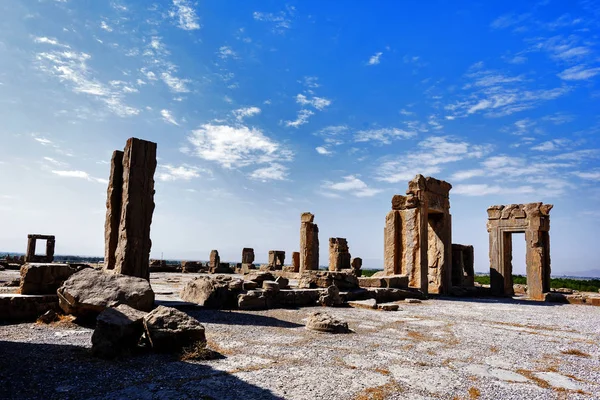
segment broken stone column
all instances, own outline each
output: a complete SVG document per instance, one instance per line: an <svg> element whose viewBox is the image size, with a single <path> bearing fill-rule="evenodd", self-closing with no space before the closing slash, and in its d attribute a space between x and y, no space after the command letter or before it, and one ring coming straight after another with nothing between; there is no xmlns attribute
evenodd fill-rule
<svg viewBox="0 0 600 400"><path fill-rule="evenodd" d="M217 250L212 250L210 254L209 263L208 268L209 266L209 272L213 273L218 269L220 268L220 258L219 254Z"/></svg>
<svg viewBox="0 0 600 400"><path fill-rule="evenodd" d="M270 250L272 251L269 251L269 255L268 264L270 268L278 270L281 270L284 265L285 261L285 251L274 250Z"/></svg>
<svg viewBox="0 0 600 400"><path fill-rule="evenodd" d="M450 184L430 177L426 178L418 174L414 179L410 181L406 196L395 195L392 200L392 210L387 214L384 230L384 275L408 275L410 287L418 288L427 293L447 293L451 286L451 220L449 198Z"/></svg>
<svg viewBox="0 0 600 400"><path fill-rule="evenodd" d="M242 264L253 264L255 259L254 249L250 248L243 248L242 253Z"/></svg>
<svg viewBox="0 0 600 400"><path fill-rule="evenodd" d="M487 229L489 233L489 247L491 291L496 295L512 296L514 294L512 274L512 233L525 233L526 249L527 291L528 297L535 300L544 300L544 293L550 292L550 243L549 234L550 226L549 213L553 205L540 203L501 205L488 207L488 218Z"/></svg>
<svg viewBox="0 0 600 400"><path fill-rule="evenodd" d="M362 259L358 257L356 257L351 260L351 267L354 274L355 275L359 278L362 274Z"/></svg>
<svg viewBox="0 0 600 400"><path fill-rule="evenodd" d="M304 212L301 216L300 243L300 272L312 270L318 270L319 266L319 251L318 230L318 226L314 222L314 215L308 212Z"/></svg>
<svg viewBox="0 0 600 400"><path fill-rule="evenodd" d="M293 252L292 255L292 268L293 272L298 273L300 270L300 253L298 252Z"/></svg>
<svg viewBox="0 0 600 400"><path fill-rule="evenodd" d="M107 210L105 226L105 268L121 274L149 279L149 257L151 248L150 229L154 207L154 175L157 163L156 158L156 143L130 137L127 141L124 152L115 152L111 160L111 173L107 195Z"/></svg>
<svg viewBox="0 0 600 400"><path fill-rule="evenodd" d="M348 246L346 238L329 238L329 271L340 271L343 269L350 269L351 265L351 257Z"/></svg>
<svg viewBox="0 0 600 400"><path fill-rule="evenodd" d="M26 263L52 263L54 258L55 244L55 236L51 235L29 234L28 236L27 251L24 259ZM37 240L46 240L46 250L44 255L36 255L36 246Z"/></svg>
<svg viewBox="0 0 600 400"><path fill-rule="evenodd" d="M114 270L116 262L116 250L118 245L119 231L121 212L122 190L123 180L123 151L115 150L112 155L109 182L107 192L107 198L106 205L107 209L105 223L105 249L104 268L107 270Z"/></svg>

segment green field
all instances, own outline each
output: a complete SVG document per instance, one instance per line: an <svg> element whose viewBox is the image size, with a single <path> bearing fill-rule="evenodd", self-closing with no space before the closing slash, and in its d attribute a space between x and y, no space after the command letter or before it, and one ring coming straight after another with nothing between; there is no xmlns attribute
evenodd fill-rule
<svg viewBox="0 0 600 400"><path fill-rule="evenodd" d="M551 288L566 288L580 291L597 292L600 288L600 279L593 279L589 280L565 278L551 278ZM475 281L481 284L490 284L490 275L475 275ZM527 282L526 277L521 275L513 275L513 284L526 284Z"/></svg>

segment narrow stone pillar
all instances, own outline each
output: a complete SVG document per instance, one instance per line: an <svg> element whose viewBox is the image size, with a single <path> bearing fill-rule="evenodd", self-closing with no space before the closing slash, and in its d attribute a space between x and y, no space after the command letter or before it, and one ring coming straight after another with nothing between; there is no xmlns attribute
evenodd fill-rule
<svg viewBox="0 0 600 400"><path fill-rule="evenodd" d="M250 264L254 263L255 257L254 249L252 248L243 248L242 253L242 261L240 261L244 264Z"/></svg>
<svg viewBox="0 0 600 400"><path fill-rule="evenodd" d="M118 246L121 211L122 192L123 182L123 151L115 150L112 156L110 174L107 192L107 198L106 205L107 209L105 223L105 246L104 269L112 271L115 267L117 246Z"/></svg>
<svg viewBox="0 0 600 400"><path fill-rule="evenodd" d="M32 235L28 235L27 250L25 258L25 262L31 262L35 259L36 245L36 238Z"/></svg>
<svg viewBox="0 0 600 400"><path fill-rule="evenodd" d="M54 258L55 246L55 238L53 237L49 237L46 241L46 258L47 262L53 262Z"/></svg>
<svg viewBox="0 0 600 400"><path fill-rule="evenodd" d="M154 198L154 175L157 164L156 157L157 143L131 138L127 142L123 156L123 177L121 211L118 245L116 251L115 272L127 275L149 279L149 259L151 247L150 230L153 212L155 207Z"/></svg>
<svg viewBox="0 0 600 400"><path fill-rule="evenodd" d="M317 224L314 223L314 215L310 213L306 212L301 215L300 244L300 272L314 270L318 270L319 266L319 251L318 228Z"/></svg>
<svg viewBox="0 0 600 400"><path fill-rule="evenodd" d="M360 277L362 274L362 259L358 257L356 257L351 260L351 267L352 269L354 274L358 277Z"/></svg>
<svg viewBox="0 0 600 400"><path fill-rule="evenodd" d="M293 252L292 255L292 262L293 272L298 273L300 270L300 253L298 252Z"/></svg>
<svg viewBox="0 0 600 400"><path fill-rule="evenodd" d="M213 272L220 267L220 258L219 254L217 250L212 250L210 254L209 265L209 272Z"/></svg>
<svg viewBox="0 0 600 400"><path fill-rule="evenodd" d="M343 269L350 269L351 265L350 264L351 258L348 247L346 238L329 238L329 271L340 271Z"/></svg>

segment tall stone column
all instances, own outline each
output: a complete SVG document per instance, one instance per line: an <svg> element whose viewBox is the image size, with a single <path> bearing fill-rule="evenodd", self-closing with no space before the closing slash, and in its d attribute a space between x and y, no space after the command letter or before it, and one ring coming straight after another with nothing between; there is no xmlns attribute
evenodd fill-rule
<svg viewBox="0 0 600 400"><path fill-rule="evenodd" d="M123 151L115 150L112 155L109 181L108 185L106 205L107 209L105 223L105 246L104 269L112 271L115 267L117 245L118 245L122 195L123 177Z"/></svg>
<svg viewBox="0 0 600 400"><path fill-rule="evenodd" d="M319 251L318 228L317 224L314 223L314 215L310 213L306 212L301 215L300 244L300 272L314 270L318 270L319 266Z"/></svg>
<svg viewBox="0 0 600 400"><path fill-rule="evenodd" d="M156 158L156 143L133 138L129 138L127 142L122 161L122 189L120 218L118 232L118 241L115 253L115 263L114 272L149 279L149 257L151 248L150 229L154 207L154 175L157 163ZM112 215L107 213L107 224L113 229ZM112 231L105 234L111 239Z"/></svg>

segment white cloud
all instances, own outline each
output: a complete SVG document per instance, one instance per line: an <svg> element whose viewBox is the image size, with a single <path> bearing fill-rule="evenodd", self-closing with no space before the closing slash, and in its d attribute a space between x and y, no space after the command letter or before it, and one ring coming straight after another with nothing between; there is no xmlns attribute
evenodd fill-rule
<svg viewBox="0 0 600 400"><path fill-rule="evenodd" d="M356 197L371 197L383 191L380 189L369 188L367 184L354 175L350 175L343 177L343 181L335 183L328 181L324 181L321 187L327 191L323 193L327 198L327 193L336 192L350 192L350 194Z"/></svg>
<svg viewBox="0 0 600 400"><path fill-rule="evenodd" d="M327 147L320 146L315 148L316 152L322 155L329 155L333 153L326 148Z"/></svg>
<svg viewBox="0 0 600 400"><path fill-rule="evenodd" d="M293 127L297 128L302 125L307 123L310 117L310 116L314 115L314 112L309 110L303 109L298 112L297 119L293 121L287 121L286 120L285 125L289 127Z"/></svg>
<svg viewBox="0 0 600 400"><path fill-rule="evenodd" d="M594 170L592 171L574 171L573 174L579 178L587 180L600 181L600 170Z"/></svg>
<svg viewBox="0 0 600 400"><path fill-rule="evenodd" d="M44 160L56 166L60 166L64 167L64 166L68 165L68 164L55 159L50 157L43 157Z"/></svg>
<svg viewBox="0 0 600 400"><path fill-rule="evenodd" d="M219 57L223 59L232 58L237 58L237 54L228 46L221 46L218 52L217 53Z"/></svg>
<svg viewBox="0 0 600 400"><path fill-rule="evenodd" d="M327 107L331 104L331 100L324 98L319 97L315 97L308 99L304 94L298 94L296 97L296 102L304 106L309 105L321 111Z"/></svg>
<svg viewBox="0 0 600 400"><path fill-rule="evenodd" d="M234 168L257 164L270 163L274 160L280 161L285 160L291 160L294 154L275 141L267 137L258 128L250 128L240 125L236 126L205 124L192 132L188 139L193 147L192 154L204 159L216 162L226 168Z"/></svg>
<svg viewBox="0 0 600 400"><path fill-rule="evenodd" d="M359 142L378 141L384 144L390 144L393 140L402 139L407 139L416 136L416 132L411 132L396 128L380 128L378 129L372 129L359 131L355 134L354 139L355 142Z"/></svg>
<svg viewBox="0 0 600 400"><path fill-rule="evenodd" d="M455 172L451 177L451 181L460 181L470 179L474 177L476 177L485 176L486 172L485 170L481 169L469 169L471 170L466 170Z"/></svg>
<svg viewBox="0 0 600 400"><path fill-rule="evenodd" d="M276 14L272 13L254 12L253 14L253 18L258 21L269 22L273 26L272 31L275 33L283 34L286 30L291 28L291 21L290 17L293 15L294 9L293 7L288 7L287 11L282 11Z"/></svg>
<svg viewBox="0 0 600 400"><path fill-rule="evenodd" d="M108 32L112 32L114 30L104 21L102 21L100 25L100 28Z"/></svg>
<svg viewBox="0 0 600 400"><path fill-rule="evenodd" d="M66 48L70 48L70 46L63 44L59 43L56 39L52 38L44 37L35 37L34 39L35 43L48 44L55 46Z"/></svg>
<svg viewBox="0 0 600 400"><path fill-rule="evenodd" d="M107 184L109 180L98 178L92 177L86 172L78 170L51 170L52 173L61 177L74 178L84 179L90 181Z"/></svg>
<svg viewBox="0 0 600 400"><path fill-rule="evenodd" d="M46 138L38 137L34 137L34 141L35 140L39 143L43 145L48 145L52 144L52 141Z"/></svg>
<svg viewBox="0 0 600 400"><path fill-rule="evenodd" d="M160 111L162 117L165 122L178 126L179 126L179 124L175 119L172 114L171 111L164 109Z"/></svg>
<svg viewBox="0 0 600 400"><path fill-rule="evenodd" d="M169 164L158 165L157 179L164 181L174 181L179 180L188 181L194 178L200 177L200 172L210 174L210 171L201 169L197 167L184 164L177 167Z"/></svg>
<svg viewBox="0 0 600 400"><path fill-rule="evenodd" d="M186 84L190 82L188 79L181 79L174 76L169 72L163 72L161 75L163 82L170 88L172 92L179 93L185 93L190 92Z"/></svg>
<svg viewBox="0 0 600 400"><path fill-rule="evenodd" d="M420 174L427 176L438 174L442 171L441 165L459 161L470 158L480 158L491 152L491 147L486 145L473 145L463 141L459 141L451 137L434 137L436 136L425 139L418 144L419 150L405 153L396 158L383 159L382 163L377 170L376 175L376 179L391 183L395 183L412 179L415 175Z"/></svg>
<svg viewBox="0 0 600 400"><path fill-rule="evenodd" d="M240 121L247 117L251 117L253 116L261 113L261 109L257 107L253 106L251 107L246 107L238 109L237 109L232 112L238 121Z"/></svg>
<svg viewBox="0 0 600 400"><path fill-rule="evenodd" d="M532 186L502 187L497 185L479 184L460 184L453 187L451 194L471 196L483 196L493 194L529 194L536 193L536 191Z"/></svg>
<svg viewBox="0 0 600 400"><path fill-rule="evenodd" d="M559 74L558 75L561 79L569 81L572 80L587 80L599 74L600 74L600 67L590 68L584 65L577 65L566 69Z"/></svg>
<svg viewBox="0 0 600 400"><path fill-rule="evenodd" d="M569 140L563 139L552 139L554 140L546 141L544 142L532 147L532 150L543 151L555 151L562 148L566 147L570 142Z"/></svg>
<svg viewBox="0 0 600 400"><path fill-rule="evenodd" d="M195 30L200 29L200 25L198 22L198 17L194 9L191 4L188 0L173 0L173 8L169 13L171 17L177 19L177 26L184 30Z"/></svg>
<svg viewBox="0 0 600 400"><path fill-rule="evenodd" d="M256 169L249 176L251 179L263 181L263 182L271 180L286 180L287 174L287 167L279 163L272 163L270 166Z"/></svg>
<svg viewBox="0 0 600 400"><path fill-rule="evenodd" d="M376 65L380 63L380 59L383 53L382 52L378 52L371 56L367 64L370 65Z"/></svg>

